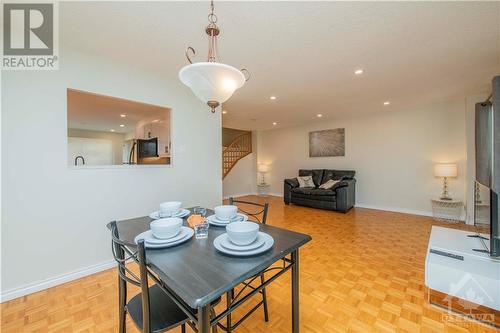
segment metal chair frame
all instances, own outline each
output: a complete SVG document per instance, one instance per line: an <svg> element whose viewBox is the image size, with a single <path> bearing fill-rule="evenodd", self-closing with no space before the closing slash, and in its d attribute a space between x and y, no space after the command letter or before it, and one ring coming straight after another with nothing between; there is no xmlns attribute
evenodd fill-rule
<svg viewBox="0 0 500 333"><path fill-rule="evenodd" d="M139 241L136 249L132 250L127 244L119 239L118 230L115 220L108 224L108 228L111 230L112 240L112 250L113 256L118 265L119 302L119 333L126 333L127 294L127 282L141 288L141 294L143 322L143 332L151 333L150 302L148 276L151 274L146 265L146 254L143 240ZM138 264L140 273L138 277L133 271L128 268L126 264L133 261ZM180 323L176 326L181 326L181 332L185 333L186 329L185 325L188 319Z"/></svg>
<svg viewBox="0 0 500 333"><path fill-rule="evenodd" d="M267 285L264 274L266 272L277 269L281 269L281 272L269 280L276 278L290 268L285 266L285 260L284 263L283 268L277 267L273 268L269 268L242 283L244 287L235 295L234 289L227 293L226 294L227 309L233 309L235 304L239 305L255 294L260 293L263 299L258 303L238 320L233 325L231 311L228 312L226 318L226 325L219 323L218 324L220 328L229 333L236 328L246 319L261 306L263 307L264 317L265 322L269 321L267 297L265 285ZM260 208L256 211L249 211L238 206L238 210L248 216L252 217L249 221L266 224L269 205L268 203L262 204L248 201L236 200L232 197L229 197L229 205L240 204L244 204ZM261 283L259 287L255 287L250 284L259 278ZM243 293L248 288L252 290L250 293L238 300Z"/></svg>
<svg viewBox="0 0 500 333"><path fill-rule="evenodd" d="M118 264L119 296L119 333L126 333L127 293L127 282L141 288L141 292L143 311L143 318L145 313L149 314L143 320L143 332L150 332L149 301L149 288L148 277L162 289L172 300L188 317L185 322L179 324L181 327L181 333L186 333L186 323L190 326L193 331L198 332L196 325L193 323L197 321L196 313L193 311L185 311L190 307L169 290L169 288L152 272L148 268L146 262L146 255L143 241L139 241L136 250L131 249L129 245L119 239L118 231L115 220L106 225L111 230L112 238L112 252L115 260ZM140 278L125 265L130 262L134 262L138 264L140 269ZM212 333L217 333L217 326L215 322L212 325ZM213 306L210 311L212 318L217 317ZM214 306L220 302L220 299L213 302Z"/></svg>

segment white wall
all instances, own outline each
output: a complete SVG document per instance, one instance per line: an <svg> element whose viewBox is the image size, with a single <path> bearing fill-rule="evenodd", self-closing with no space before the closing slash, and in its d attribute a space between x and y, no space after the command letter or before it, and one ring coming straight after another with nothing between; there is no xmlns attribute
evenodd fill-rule
<svg viewBox="0 0 500 333"><path fill-rule="evenodd" d="M356 198L357 205L374 208L423 214L431 214L430 198L441 195L442 180L433 177L433 165L437 162L457 162L459 166L459 178L450 180L450 192L453 197L465 199L466 151L465 118L465 98L444 103L411 109L398 109L394 104L384 112L332 121L325 119L320 122L296 127L258 132L258 163L265 163L271 165L268 177L272 193L283 195L283 179L296 176L299 168L316 168L349 169L355 170L357 179ZM308 132L318 130L345 127L346 139L346 157L308 158Z"/></svg>
<svg viewBox="0 0 500 333"><path fill-rule="evenodd" d="M258 147L257 138L257 132L252 132L252 153L239 160L223 180L223 198L226 199L230 197L236 197L248 195L257 194L257 145Z"/></svg>
<svg viewBox="0 0 500 333"><path fill-rule="evenodd" d="M256 179L257 175L255 159L256 161L256 153L252 153L239 160L223 180L223 195L224 199L231 197L236 197L254 194L256 194Z"/></svg>
<svg viewBox="0 0 500 333"><path fill-rule="evenodd" d="M212 206L220 204L222 195L221 168L221 125L220 112L213 114L178 81L176 73L148 73L137 70L132 66L109 62L74 52L61 45L60 71L24 71L2 73L2 244L2 300L17 296L75 277L109 266L111 257L109 233L105 226L110 221L146 215L155 209L161 201L177 199L184 202L184 206L199 205ZM67 166L67 155L66 91L68 87L172 108L173 166L139 166L91 169L72 169Z"/></svg>
<svg viewBox="0 0 500 333"><path fill-rule="evenodd" d="M97 139L109 140L112 144L112 153L110 158L112 162L111 162L106 165L115 164L122 165L123 159L123 147L125 139L125 134L121 133L115 133L99 131L77 129L68 128L68 137L74 138ZM78 155L82 155L81 153L77 153L77 155L73 156L68 156L68 166L74 166L74 160ZM90 164L86 156L83 156L87 165ZM83 139L82 142L86 142ZM81 164L81 161L77 162ZM85 147L85 144L82 145Z"/></svg>

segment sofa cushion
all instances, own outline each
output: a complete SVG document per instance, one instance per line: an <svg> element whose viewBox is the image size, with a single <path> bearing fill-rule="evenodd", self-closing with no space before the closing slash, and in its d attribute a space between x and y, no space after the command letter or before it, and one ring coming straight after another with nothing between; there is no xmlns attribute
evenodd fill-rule
<svg viewBox="0 0 500 333"><path fill-rule="evenodd" d="M321 179L321 184L323 184L329 180L341 180L345 177L346 178L353 178L355 174L355 171L349 170L336 170L326 169L323 174L322 181Z"/></svg>
<svg viewBox="0 0 500 333"><path fill-rule="evenodd" d="M331 190L303 188L295 188L291 190L292 194L292 196L298 198L302 198L311 200L328 201L335 201L336 193L335 191Z"/></svg>
<svg viewBox="0 0 500 333"><path fill-rule="evenodd" d="M312 170L306 169L300 169L299 172L299 176L312 176L314 182L316 186L317 187L322 184L323 174L324 170L322 169L316 169Z"/></svg>
<svg viewBox="0 0 500 333"><path fill-rule="evenodd" d="M312 195L323 196L335 196L336 194L336 192L332 190L328 189L313 189L311 192Z"/></svg>
<svg viewBox="0 0 500 333"><path fill-rule="evenodd" d="M318 187L321 189L332 189L336 183L340 182L340 180L333 180L331 179L327 181Z"/></svg>
<svg viewBox="0 0 500 333"><path fill-rule="evenodd" d="M302 188L314 188L315 186L315 185L312 179L312 176L299 176L298 175L297 180L299 183L299 187Z"/></svg>
<svg viewBox="0 0 500 333"><path fill-rule="evenodd" d="M313 188L302 188L298 187L300 188L295 188L291 189L291 192L297 194L299 194L310 195Z"/></svg>
<svg viewBox="0 0 500 333"><path fill-rule="evenodd" d="M308 195L330 196L334 196L335 195L335 191L331 190L320 189L314 188L294 188L290 191L293 193Z"/></svg>

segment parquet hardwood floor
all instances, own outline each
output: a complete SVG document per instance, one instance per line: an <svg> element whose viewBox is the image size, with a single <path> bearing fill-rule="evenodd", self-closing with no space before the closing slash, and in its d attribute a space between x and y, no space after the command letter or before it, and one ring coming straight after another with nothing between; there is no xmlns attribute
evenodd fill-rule
<svg viewBox="0 0 500 333"><path fill-rule="evenodd" d="M457 227L438 223L427 217L357 208L345 214L296 206L285 206L279 197L252 197L247 199L271 202L268 223L312 235L313 240L301 250L301 284L300 288L301 332L317 333L330 332L499 332L493 328L467 319L455 322L444 320L446 312L427 303L427 291L424 285L424 262L431 226L436 224ZM1 304L1 332L117 332L117 277L116 270L112 269ZM259 332L290 333L290 277L287 273L268 287L270 322L265 325L261 310L255 313L237 329L237 333L255 333ZM138 332L129 319L127 325L128 332Z"/></svg>

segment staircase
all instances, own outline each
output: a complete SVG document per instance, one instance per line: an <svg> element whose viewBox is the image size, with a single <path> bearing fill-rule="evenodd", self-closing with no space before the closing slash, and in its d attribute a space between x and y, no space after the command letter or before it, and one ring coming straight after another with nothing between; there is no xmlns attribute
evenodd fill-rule
<svg viewBox="0 0 500 333"><path fill-rule="evenodd" d="M228 146L223 148L222 157L222 178L223 180L239 160L243 158L252 152L252 139L251 132L240 135L235 138Z"/></svg>

